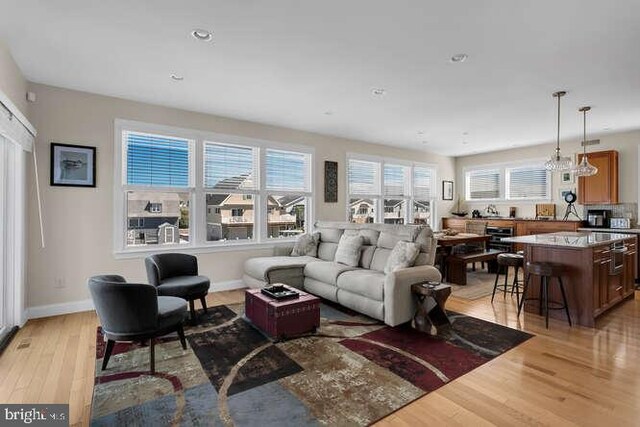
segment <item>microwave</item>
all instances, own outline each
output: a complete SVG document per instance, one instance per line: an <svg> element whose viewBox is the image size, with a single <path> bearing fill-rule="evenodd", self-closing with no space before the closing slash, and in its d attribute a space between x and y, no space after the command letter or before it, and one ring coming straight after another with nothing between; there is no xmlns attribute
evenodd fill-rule
<svg viewBox="0 0 640 427"><path fill-rule="evenodd" d="M610 218L610 228L615 229L630 229L631 227L631 222L629 218Z"/></svg>

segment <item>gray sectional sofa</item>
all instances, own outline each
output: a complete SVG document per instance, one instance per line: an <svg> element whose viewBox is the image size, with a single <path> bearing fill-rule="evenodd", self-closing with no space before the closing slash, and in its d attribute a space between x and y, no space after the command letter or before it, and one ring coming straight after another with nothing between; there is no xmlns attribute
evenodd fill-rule
<svg viewBox="0 0 640 427"><path fill-rule="evenodd" d="M320 236L316 257L306 256L290 256L291 247L282 250L287 255L251 258L245 262L243 280L248 287L256 288L275 283L284 283L334 302L394 326L411 320L415 311L415 305L411 291L411 285L425 280L441 281L441 274L434 266L436 242L429 226L374 224L357 224L338 222L317 222L314 229ZM420 243L420 251L413 267L404 268L385 274L385 266L392 250L398 241ZM363 243L357 268L333 261L342 234L363 236Z"/></svg>

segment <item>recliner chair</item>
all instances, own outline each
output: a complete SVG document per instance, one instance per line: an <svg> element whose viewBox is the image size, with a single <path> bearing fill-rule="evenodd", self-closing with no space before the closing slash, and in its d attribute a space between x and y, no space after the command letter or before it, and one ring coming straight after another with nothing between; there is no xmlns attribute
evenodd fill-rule
<svg viewBox="0 0 640 427"><path fill-rule="evenodd" d="M127 283L124 277L117 275L101 275L90 277L88 285L96 311L101 323L104 336L108 339L102 365L102 371L106 369L116 341L123 342L139 341L141 342L150 341L150 372L155 374L155 338L177 331L182 346L186 351L186 342L183 327L183 322L186 317L187 304L180 298L164 296L158 296L155 287L147 284L139 284Z"/></svg>
<svg viewBox="0 0 640 427"><path fill-rule="evenodd" d="M197 258L191 255L178 253L164 253L149 256L145 260L145 266L149 283L157 288L158 295L179 297L189 302L191 320L194 324L196 320L194 301L199 299L206 314L207 311L206 299L211 281L205 276L198 275L198 269Z"/></svg>

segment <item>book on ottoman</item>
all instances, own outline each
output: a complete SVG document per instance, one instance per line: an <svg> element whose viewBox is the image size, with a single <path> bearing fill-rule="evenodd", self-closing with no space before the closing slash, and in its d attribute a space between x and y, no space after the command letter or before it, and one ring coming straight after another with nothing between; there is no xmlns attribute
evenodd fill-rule
<svg viewBox="0 0 640 427"><path fill-rule="evenodd" d="M320 298L297 289L283 285L286 287L299 293L299 298L280 300L276 300L262 293L260 289L249 289L245 291L245 314L252 324L274 339L284 339L316 331L320 324Z"/></svg>

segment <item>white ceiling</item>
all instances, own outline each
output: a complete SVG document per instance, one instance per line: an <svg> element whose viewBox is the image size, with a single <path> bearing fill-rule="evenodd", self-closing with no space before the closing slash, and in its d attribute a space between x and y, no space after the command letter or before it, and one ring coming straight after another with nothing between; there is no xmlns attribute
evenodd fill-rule
<svg viewBox="0 0 640 427"><path fill-rule="evenodd" d="M435 1L341 0L304 1L296 0L135 0L0 0L0 33L27 78L31 81L162 105L390 145L422 149L446 155L462 155L555 140L555 102L550 93L564 88L562 134L567 139L581 134L580 105L593 105L588 124L592 135L640 128L640 0L500 0ZM199 42L188 35L193 28L206 28L214 31L214 43ZM449 63L450 56L466 52L470 58L463 64ZM371 95L371 88L386 88L386 95L380 99ZM184 75L184 82L173 82L170 73Z"/></svg>

